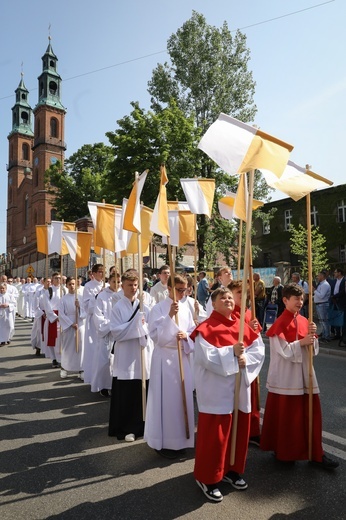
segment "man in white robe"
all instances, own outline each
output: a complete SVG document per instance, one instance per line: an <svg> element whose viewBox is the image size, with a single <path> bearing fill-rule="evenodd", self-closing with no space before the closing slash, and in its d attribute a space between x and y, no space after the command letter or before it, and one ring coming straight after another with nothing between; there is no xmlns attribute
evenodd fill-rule
<svg viewBox="0 0 346 520"><path fill-rule="evenodd" d="M110 328L115 343L114 347L113 378L109 425L109 436L115 436L120 440L124 439L128 442L133 442L138 437L142 437L144 432L142 384L147 389L150 372L150 367L152 351L152 343L150 339L146 322L148 318L149 309L143 305L141 310L141 306L137 297L138 283L138 274L133 270L122 275L123 296L115 305L112 310Z"/></svg>
<svg viewBox="0 0 346 520"><path fill-rule="evenodd" d="M0 285L0 342L1 346L3 346L10 343L10 335L13 328L13 314L12 314L14 306L11 295L7 291L7 285L4 281Z"/></svg>
<svg viewBox="0 0 346 520"><path fill-rule="evenodd" d="M44 338L44 325L46 317L44 307L45 298L49 298L48 288L51 286L51 278L49 277L41 280L41 286L36 290L34 302L34 321L31 333L31 343L32 347L35 351L35 355L39 356L46 353Z"/></svg>
<svg viewBox="0 0 346 520"><path fill-rule="evenodd" d="M150 294L154 301L157 303L167 298L168 294L167 282L170 275L170 269L168 265L164 265L160 267L158 274L160 280L156 284L152 286L150 290Z"/></svg>
<svg viewBox="0 0 346 520"><path fill-rule="evenodd" d="M91 382L91 392L99 392L105 397L109 396L112 385L111 360L112 356L111 352L114 341L110 329L111 312L116 301L116 295L117 283L116 274L111 274L108 281L110 284L106 287L97 295L95 305L93 318L98 340L94 353L94 369Z"/></svg>
<svg viewBox="0 0 346 520"><path fill-rule="evenodd" d="M81 363L84 345L84 332L85 314L83 310L81 302L76 297L76 279L69 276L66 280L66 286L68 293L64 295L60 301L59 308L59 322L62 329L61 354L61 363L60 378L66 378L69 372L77 372L79 375L82 371L82 367Z"/></svg>
<svg viewBox="0 0 346 520"><path fill-rule="evenodd" d="M193 349L193 343L188 337L195 326L187 301L183 301L187 288L187 282L185 277L178 275L174 275L175 297L172 288L171 277L168 281L169 297L155 305L150 313L149 322L149 332L155 346L152 358L150 386L149 387L145 431L144 438L150 447L166 458L177 458L185 448L192 448L194 444L193 378L188 356ZM183 405L178 349L181 348L182 364L184 374L188 429L185 423L185 413Z"/></svg>
<svg viewBox="0 0 346 520"><path fill-rule="evenodd" d="M34 316L34 311L33 307L34 303L34 297L36 289L36 285L32 282L32 278L28 277L25 284L23 285L22 290L23 295L24 299L24 318L33 320Z"/></svg>
<svg viewBox="0 0 346 520"><path fill-rule="evenodd" d="M103 286L104 268L102 264L96 264L92 267L91 280L86 283L84 287L83 298L83 305L86 315L85 330L84 349L82 361L83 373L80 377L84 379L85 383L91 384L93 372L93 366L94 352L96 348L98 339L94 322L93 317L96 302L95 297L101 291Z"/></svg>
<svg viewBox="0 0 346 520"><path fill-rule="evenodd" d="M45 355L52 360L52 368L60 368L61 352L61 339L58 313L59 315L59 309L60 301L64 293L61 286L61 273L55 272L52 276L52 286L48 288L48 290L44 297L43 305L46 317L44 328L44 333L46 350Z"/></svg>

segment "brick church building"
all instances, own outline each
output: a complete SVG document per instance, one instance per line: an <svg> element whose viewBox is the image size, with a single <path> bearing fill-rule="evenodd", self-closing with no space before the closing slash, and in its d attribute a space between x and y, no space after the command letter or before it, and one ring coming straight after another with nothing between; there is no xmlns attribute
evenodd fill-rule
<svg viewBox="0 0 346 520"><path fill-rule="evenodd" d="M24 83L23 75L15 92L15 103L12 109L12 129L8 136L9 143L8 180L7 233L7 255L11 260L11 270L15 271L20 266L37 264L45 256L37 252L36 243L36 225L49 223L54 217L54 213L50 204L50 196L47 192L44 181L45 173L49 166L59 161L63 166L66 147L64 140L65 109L61 102L61 78L57 71L58 57L54 54L50 40L46 51L42 58L42 71L38 79L38 98L36 106L32 109L29 103L29 93Z"/></svg>

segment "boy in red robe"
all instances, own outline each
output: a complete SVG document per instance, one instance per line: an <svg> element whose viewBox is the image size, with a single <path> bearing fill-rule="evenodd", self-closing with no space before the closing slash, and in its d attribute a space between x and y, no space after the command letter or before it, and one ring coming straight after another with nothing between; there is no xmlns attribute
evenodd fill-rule
<svg viewBox="0 0 346 520"><path fill-rule="evenodd" d="M309 345L312 345L314 354L318 353L318 340L316 336L316 326L313 322L309 323L307 319L300 314L304 299L304 291L299 285L292 283L284 287L282 294L285 310L268 330L267 335L270 339L270 362L267 380L268 393L263 422L260 447L266 451L274 451L277 460L286 462L300 460L307 460L309 456L309 444L308 440L309 422ZM318 385L314 371L312 368L313 402L312 463L322 468L332 470L340 465L335 461L325 456L322 447L322 419Z"/></svg>
<svg viewBox="0 0 346 520"><path fill-rule="evenodd" d="M195 381L197 401L199 409L194 474L198 485L209 500L220 503L223 497L217 485L221 480L228 483L238 490L244 490L249 486L240 475L244 472L249 438L251 405L250 396L250 384L257 376L264 361L264 346L261 338L245 324L243 343L239 341L239 320L232 316L234 301L232 293L228 288L218 288L211 296L214 310L209 318L199 325L189 337L195 341ZM235 460L233 467L230 463L231 437L236 375L241 368L241 378Z"/></svg>

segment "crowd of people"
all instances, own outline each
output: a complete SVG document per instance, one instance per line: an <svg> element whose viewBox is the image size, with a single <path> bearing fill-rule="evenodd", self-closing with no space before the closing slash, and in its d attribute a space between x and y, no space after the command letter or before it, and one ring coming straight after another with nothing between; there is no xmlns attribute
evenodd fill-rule
<svg viewBox="0 0 346 520"><path fill-rule="evenodd" d="M40 280L12 280L2 275L0 286L0 339L2 345L10 343L13 335L16 314L32 321L31 342L35 355L50 358L52 368L59 370L61 378L78 376L93 391L110 400L108 435L130 443L141 437L162 457L175 460L188 448L195 448L194 478L208 500L218 502L223 499L219 482L224 482L241 491L249 487L243 477L249 443L268 451L273 451L278 461L308 460L317 467L333 471L339 464L325 455L322 446L322 421L318 386L314 370L309 364L309 351L318 354L319 339L316 325L304 316L304 307L310 292L305 281L292 274L292 283L282 287L280 277L275 277L271 288L267 292L258 272L254 274L255 310L246 309L244 324L241 320L242 282L232 280L232 270L227 267L221 268L212 287L208 284L205 272L199 273L199 282L195 286L190 276L170 272L169 265L160 267L155 284L145 280L141 288L139 273L131 268L120 276L112 266L107 279L103 264L95 264L85 284L82 278L66 277L57 272ZM345 279L341 270L335 270L335 285L331 286L324 271L319 274L317 287L311 287L319 318L322 322L322 339L327 338L331 331L325 323L327 302L346 308ZM268 393L262 429L260 425L259 384L258 377L264 361L265 351L263 337L266 329L270 345L270 363L267 382ZM312 438L308 435L309 411L309 391L313 393ZM197 437L195 447L194 395L198 411ZM266 322L266 314L273 310L274 319ZM240 392L235 399L236 386Z"/></svg>

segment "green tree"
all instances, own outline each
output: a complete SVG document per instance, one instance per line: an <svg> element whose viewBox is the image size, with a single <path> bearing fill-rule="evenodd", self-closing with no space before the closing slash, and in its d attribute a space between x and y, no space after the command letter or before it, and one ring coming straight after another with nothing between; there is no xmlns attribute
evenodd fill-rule
<svg viewBox="0 0 346 520"><path fill-rule="evenodd" d="M218 116L221 111L231 115L243 121L252 121L256 113L256 107L253 102L255 87L251 72L247 68L250 57L250 53L246 45L246 36L238 30L233 37L225 21L221 29L208 25L204 16L194 10L191 16L175 34L172 34L167 43L167 48L171 63L159 64L154 70L149 86L153 110L158 111L168 104L172 98L176 99L179 107L187 114L193 114L198 127L204 131Z"/></svg>
<svg viewBox="0 0 346 520"><path fill-rule="evenodd" d="M305 227L299 224L297 228L291 225L290 228L290 237L291 251L298 256L301 267L301 276L306 279L308 275L307 240L307 231ZM315 277L320 271L328 266L328 260L326 246L326 238L319 232L319 228L312 226L311 234L312 244L312 276Z"/></svg>
<svg viewBox="0 0 346 520"><path fill-rule="evenodd" d="M255 89L252 72L247 69L250 58L250 52L246 45L246 36L239 31L232 35L226 22L219 28L208 25L203 15L194 11L191 18L168 39L167 48L171 63L158 64L148 84L153 110L158 113L174 98L178 106L188 116L193 115L195 123L203 134L222 111L245 122L254 120L257 109L253 100ZM226 188L235 192L239 179L224 174L206 155L200 152L199 164L196 164L195 174L202 177L215 178L217 187L213 214L211 222L203 215L198 217L199 232L198 236L199 268L207 267L214 256L209 253L216 249L224 255L225 260L228 264L233 251L229 248L237 240L237 226L220 218L217 207L217 200L224 195ZM255 181L254 197L266 200L270 191L257 171Z"/></svg>
<svg viewBox="0 0 346 520"><path fill-rule="evenodd" d="M52 205L56 212L56 218L68 221L74 221L89 214L87 201L102 201L106 193L105 182L110 163L113 158L112 149L103 143L97 143L93 145L84 145L75 153L68 158L65 162L63 170L60 163L51 166L46 172L45 180L48 191L52 197Z"/></svg>
<svg viewBox="0 0 346 520"><path fill-rule="evenodd" d="M118 127L114 132L107 132L114 158L106 178L107 202L122 203L122 199L129 196L134 179L134 173L149 170L141 198L145 205L153 208L158 194L160 178L160 164L165 163L169 181L167 185L167 196L169 200L181 199L183 195L180 183L180 177L193 177L200 166L197 145L200 138L200 131L196 127L192 116L186 117L173 100L166 108L157 113L140 108L138 103L132 103L133 110L131 114L117 121Z"/></svg>

